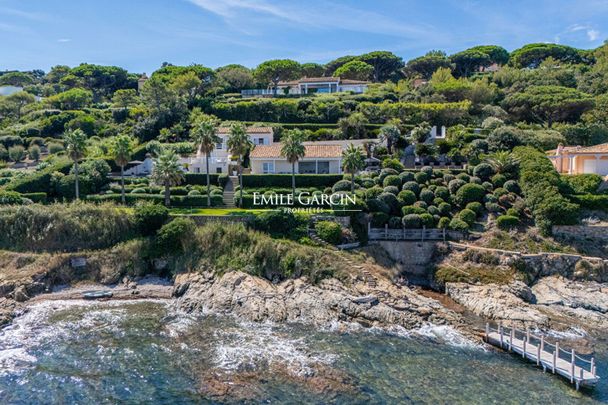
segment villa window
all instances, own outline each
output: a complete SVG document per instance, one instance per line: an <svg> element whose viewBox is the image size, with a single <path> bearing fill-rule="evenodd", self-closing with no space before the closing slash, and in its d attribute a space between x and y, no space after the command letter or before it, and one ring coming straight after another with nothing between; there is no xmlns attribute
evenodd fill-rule
<svg viewBox="0 0 608 405"><path fill-rule="evenodd" d="M259 137L261 138L254 138L254 145L264 145L265 143L265 138Z"/></svg>
<svg viewBox="0 0 608 405"><path fill-rule="evenodd" d="M217 143L216 145L216 149L221 149L219 150L223 149L223 143L219 142L221 143Z"/></svg>
<svg viewBox="0 0 608 405"><path fill-rule="evenodd" d="M262 165L263 173L266 174L273 174L274 172L274 163L272 162L264 162Z"/></svg>

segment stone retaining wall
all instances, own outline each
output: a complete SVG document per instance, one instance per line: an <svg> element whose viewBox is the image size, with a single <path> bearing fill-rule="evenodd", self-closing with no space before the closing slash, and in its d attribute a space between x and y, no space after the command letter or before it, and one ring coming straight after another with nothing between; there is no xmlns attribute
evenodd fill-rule
<svg viewBox="0 0 608 405"><path fill-rule="evenodd" d="M570 225L557 225L552 228L553 235L558 237L580 239L595 239L608 241L608 226L604 226Z"/></svg>

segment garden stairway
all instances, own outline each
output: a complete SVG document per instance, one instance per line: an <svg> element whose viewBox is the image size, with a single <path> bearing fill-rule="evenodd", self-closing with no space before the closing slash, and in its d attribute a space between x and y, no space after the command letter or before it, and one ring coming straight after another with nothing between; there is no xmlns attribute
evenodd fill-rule
<svg viewBox="0 0 608 405"><path fill-rule="evenodd" d="M234 200L234 188L233 177L230 177L224 188L223 195L223 205L228 208L235 208L236 206Z"/></svg>

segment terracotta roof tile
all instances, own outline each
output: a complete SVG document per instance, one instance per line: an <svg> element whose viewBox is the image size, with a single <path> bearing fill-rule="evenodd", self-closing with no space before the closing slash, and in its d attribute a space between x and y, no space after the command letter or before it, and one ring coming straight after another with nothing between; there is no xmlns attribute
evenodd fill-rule
<svg viewBox="0 0 608 405"><path fill-rule="evenodd" d="M600 144L592 146L582 148L572 152L587 153L608 153L608 143L603 143L605 144Z"/></svg>
<svg viewBox="0 0 608 405"><path fill-rule="evenodd" d="M259 127L251 126L246 128L246 132L249 134L261 134L272 133L274 128L270 127ZM217 132L219 133L217 134L229 134L230 132L230 127L219 127Z"/></svg>
<svg viewBox="0 0 608 405"><path fill-rule="evenodd" d="M323 145L305 144L305 158L337 158L342 156L342 147L339 145ZM272 145L259 145L254 148L249 157L253 159L274 158L281 158L281 153L282 143L276 143Z"/></svg>

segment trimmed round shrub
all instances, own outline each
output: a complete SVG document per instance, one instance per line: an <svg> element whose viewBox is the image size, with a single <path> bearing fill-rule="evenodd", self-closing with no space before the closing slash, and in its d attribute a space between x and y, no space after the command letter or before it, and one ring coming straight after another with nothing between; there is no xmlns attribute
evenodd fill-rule
<svg viewBox="0 0 608 405"><path fill-rule="evenodd" d="M516 196L513 194L507 194L500 196L498 199L498 204L502 206L503 207L508 208L512 207L512 206L516 199Z"/></svg>
<svg viewBox="0 0 608 405"><path fill-rule="evenodd" d="M408 190L404 190L400 192L399 192L397 196L398 200L401 204L402 205L411 205L415 203L417 199L415 193L412 191Z"/></svg>
<svg viewBox="0 0 608 405"><path fill-rule="evenodd" d="M398 213L400 204L399 203L395 194L393 194L384 192L378 196L378 200L384 203L388 206L390 210L389 212Z"/></svg>
<svg viewBox="0 0 608 405"><path fill-rule="evenodd" d="M365 190L365 195L366 199L370 199L375 198L379 195L384 191L383 188L382 188L378 186L375 186Z"/></svg>
<svg viewBox="0 0 608 405"><path fill-rule="evenodd" d="M506 214L507 216L511 216L518 217L520 216L520 212L515 208L509 208L508 210L507 208Z"/></svg>
<svg viewBox="0 0 608 405"><path fill-rule="evenodd" d="M439 205L438 207L440 215L445 216L449 216L450 213L452 208L450 204L445 202L440 204Z"/></svg>
<svg viewBox="0 0 608 405"><path fill-rule="evenodd" d="M420 215L416 214L407 214L409 215L405 215L402 219L402 224L404 228L409 229L416 229L421 227L422 223L422 221Z"/></svg>
<svg viewBox="0 0 608 405"><path fill-rule="evenodd" d="M473 171L474 176L475 176L483 180L489 180L494 173L495 173L493 168L490 164L486 163L481 163L476 166L475 167Z"/></svg>
<svg viewBox="0 0 608 405"><path fill-rule="evenodd" d="M487 192L492 192L494 187L492 183L490 182L483 182L482 185Z"/></svg>
<svg viewBox="0 0 608 405"><path fill-rule="evenodd" d="M383 169L382 169L378 177L379 182L382 183L387 176L393 175L397 175L400 173L396 170L391 168L385 168Z"/></svg>
<svg viewBox="0 0 608 405"><path fill-rule="evenodd" d="M366 179L368 178L361 180L361 185L365 188L370 188L374 186L375 185L375 181L372 179Z"/></svg>
<svg viewBox="0 0 608 405"><path fill-rule="evenodd" d="M483 205L479 202L472 202L466 205L466 209L468 209L474 212L478 216L482 213L483 209Z"/></svg>
<svg viewBox="0 0 608 405"><path fill-rule="evenodd" d="M481 181L483 180L478 177L474 176L472 176L469 182L472 183L481 185L483 182Z"/></svg>
<svg viewBox="0 0 608 405"><path fill-rule="evenodd" d="M131 194L146 194L146 189L142 188L135 188L130 191Z"/></svg>
<svg viewBox="0 0 608 405"><path fill-rule="evenodd" d="M432 191L428 189L425 189L420 192L420 199L428 204L431 204L433 201L435 197L435 195Z"/></svg>
<svg viewBox="0 0 608 405"><path fill-rule="evenodd" d="M455 179L456 177L454 175L447 173L443 175L443 181L447 184L451 181Z"/></svg>
<svg viewBox="0 0 608 405"><path fill-rule="evenodd" d="M47 146L47 147L49 154L56 154L64 151L64 146L58 143L49 143Z"/></svg>
<svg viewBox="0 0 608 405"><path fill-rule="evenodd" d="M393 216L391 216L388 221L388 224L389 228L394 229L398 229L402 228L402 224L401 217Z"/></svg>
<svg viewBox="0 0 608 405"><path fill-rule="evenodd" d="M430 176L427 173L423 172L419 172L415 174L415 181L419 184L425 184L430 180Z"/></svg>
<svg viewBox="0 0 608 405"><path fill-rule="evenodd" d="M515 180L509 180L505 182L503 186L506 191L513 193L518 194L522 193L519 185Z"/></svg>
<svg viewBox="0 0 608 405"><path fill-rule="evenodd" d="M432 205L428 207L427 210L428 213L434 216L436 215L440 215L440 212L437 206Z"/></svg>
<svg viewBox="0 0 608 405"><path fill-rule="evenodd" d="M497 203L498 199L495 195L491 194L486 194L483 201L486 203Z"/></svg>
<svg viewBox="0 0 608 405"><path fill-rule="evenodd" d="M507 180L507 179L504 175L500 174L495 174L491 179L491 183L496 187L503 187L503 186Z"/></svg>
<svg viewBox="0 0 608 405"><path fill-rule="evenodd" d="M469 226L466 222L461 219L457 217L455 217L450 221L449 226L450 229L462 232L468 232L469 228Z"/></svg>
<svg viewBox="0 0 608 405"><path fill-rule="evenodd" d="M437 227L440 229L447 229L449 226L450 222L450 218L446 217L441 217L438 222Z"/></svg>
<svg viewBox="0 0 608 405"><path fill-rule="evenodd" d="M502 211L502 209L498 203L494 202L487 202L485 205L486 210L491 213L497 213Z"/></svg>
<svg viewBox="0 0 608 405"><path fill-rule="evenodd" d="M456 177L456 178L461 180L467 183L470 181L470 176L468 174L464 173L459 173Z"/></svg>
<svg viewBox="0 0 608 405"><path fill-rule="evenodd" d="M499 198L504 195L508 194L508 192L506 189L502 188L498 188L494 190L493 195L498 198Z"/></svg>
<svg viewBox="0 0 608 405"><path fill-rule="evenodd" d="M201 194L201 192L197 190L192 190L187 193L188 196L200 196Z"/></svg>
<svg viewBox="0 0 608 405"><path fill-rule="evenodd" d="M391 207L384 202L377 198L372 198L367 201L368 209L372 212L380 212L384 213L388 215L391 211Z"/></svg>
<svg viewBox="0 0 608 405"><path fill-rule="evenodd" d="M402 210L402 215L405 216L412 214L421 214L426 213L426 210L423 208L411 205L407 206L402 207L401 212Z"/></svg>
<svg viewBox="0 0 608 405"><path fill-rule="evenodd" d="M330 244L337 244L341 242L342 236L342 232L341 227L338 223L331 221L318 221L315 225L315 230L319 238Z"/></svg>
<svg viewBox="0 0 608 405"><path fill-rule="evenodd" d="M455 195L460 188L466 184L467 184L467 182L461 179L454 179L448 183L448 189L451 195Z"/></svg>
<svg viewBox="0 0 608 405"><path fill-rule="evenodd" d="M471 202L482 202L486 193L485 189L480 185L472 183L468 183L461 187L457 192L453 199L456 204L462 207Z"/></svg>
<svg viewBox="0 0 608 405"><path fill-rule="evenodd" d="M184 251L187 243L192 240L192 236L196 231L196 224L189 218L179 217L174 219L160 228L157 233L156 240L158 246L162 252L171 253L176 253Z"/></svg>
<svg viewBox="0 0 608 405"><path fill-rule="evenodd" d="M400 177L397 175L390 175L386 177L385 177L382 183L384 187L390 186L401 187L402 183Z"/></svg>
<svg viewBox="0 0 608 405"><path fill-rule="evenodd" d="M519 218L516 216L506 215L502 215L497 218L497 224L498 228L505 230L507 230L511 229L515 227L519 224Z"/></svg>
<svg viewBox="0 0 608 405"><path fill-rule="evenodd" d="M413 192L417 197L420 191L420 187L418 183L414 181L409 181L405 183L404 183L402 187L402 190L409 190Z"/></svg>
<svg viewBox="0 0 608 405"><path fill-rule="evenodd" d="M378 228L382 227L386 224L389 219L389 215L383 212L372 212L371 215L371 223L372 227Z"/></svg>
<svg viewBox="0 0 608 405"><path fill-rule="evenodd" d="M400 173L399 176L403 184L409 181L414 181L415 177L414 178L414 174L415 173L403 171L405 172Z"/></svg>
<svg viewBox="0 0 608 405"><path fill-rule="evenodd" d="M450 195L450 193L447 187L442 186L438 186L435 190L435 196L440 198L444 200L445 201L449 199Z"/></svg>
<svg viewBox="0 0 608 405"><path fill-rule="evenodd" d="M433 168L430 166L425 166L421 168L421 172L422 172L428 175L430 179L431 176L432 178L433 172Z"/></svg>
<svg viewBox="0 0 608 405"><path fill-rule="evenodd" d="M477 215L474 211L464 208L458 215L458 217L468 224L470 226L471 224L472 226L475 221Z"/></svg>
<svg viewBox="0 0 608 405"><path fill-rule="evenodd" d="M434 228L436 223L434 218L431 214L427 213L425 213L419 215L421 222L422 226L426 228Z"/></svg>
<svg viewBox="0 0 608 405"><path fill-rule="evenodd" d="M396 195L399 193L399 188L395 186L385 186L383 190L384 193L388 193Z"/></svg>
<svg viewBox="0 0 608 405"><path fill-rule="evenodd" d="M438 206L442 203L446 202L443 198L439 198L437 197L433 200L433 204L437 206Z"/></svg>
<svg viewBox="0 0 608 405"><path fill-rule="evenodd" d="M351 181L347 180L339 180L339 181L335 183L332 189L333 192L344 191L350 191L351 189Z"/></svg>
<svg viewBox="0 0 608 405"><path fill-rule="evenodd" d="M428 204L426 202L422 201L418 201L413 204L413 205L419 207L420 207L426 210L428 208Z"/></svg>

